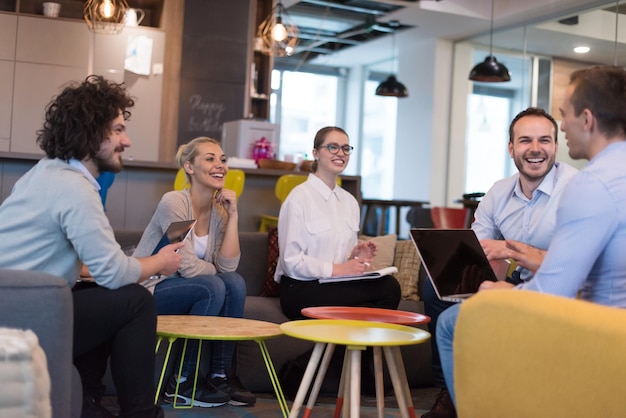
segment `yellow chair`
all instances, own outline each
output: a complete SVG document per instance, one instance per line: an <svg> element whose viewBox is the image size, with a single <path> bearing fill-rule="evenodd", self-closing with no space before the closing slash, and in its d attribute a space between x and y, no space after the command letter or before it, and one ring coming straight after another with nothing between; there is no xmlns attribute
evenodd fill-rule
<svg viewBox="0 0 626 418"><path fill-rule="evenodd" d="M275 195L282 204L285 200L293 188L302 183L308 178L308 174L288 174L278 177L275 187ZM267 232L270 227L277 227L278 223L278 217L270 215L261 215L261 222L259 230L261 232ZM337 184L341 187L341 178L337 177Z"/></svg>
<svg viewBox="0 0 626 418"><path fill-rule="evenodd" d="M455 331L454 352L455 387L458 416L487 418L566 417L571 418L597 416L608 417L624 417L623 384L626 380L626 310L608 307L584 301L527 291L482 291L462 304Z"/></svg>
<svg viewBox="0 0 626 418"><path fill-rule="evenodd" d="M243 191L245 182L245 174L242 170L236 169L229 169L225 177L224 186L226 188L232 190L236 193L237 199ZM174 183L174 190L182 190L190 187L187 177L183 169L180 168L176 176Z"/></svg>

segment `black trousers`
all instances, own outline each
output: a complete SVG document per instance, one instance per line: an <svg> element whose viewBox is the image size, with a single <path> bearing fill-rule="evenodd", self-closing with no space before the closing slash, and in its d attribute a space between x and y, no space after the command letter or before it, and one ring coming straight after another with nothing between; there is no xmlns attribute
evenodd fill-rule
<svg viewBox="0 0 626 418"><path fill-rule="evenodd" d="M153 297L142 285L134 284L111 290L92 284L78 283L73 289L74 311L74 363L80 374L85 393L96 395L101 394L103 389L102 380L107 368L107 361L110 357L111 372L118 396L121 417L153 416L154 412L154 394L156 327L156 312Z"/></svg>
<svg viewBox="0 0 626 418"><path fill-rule="evenodd" d="M328 283L320 284L317 280L311 281L298 280L282 275L280 285L280 295L281 307L286 316L292 320L305 318L300 314L301 308L319 306L341 306L368 307L392 309L397 309L401 296L401 290L398 282L393 276L386 276L376 279Z"/></svg>
<svg viewBox="0 0 626 418"><path fill-rule="evenodd" d="M424 305L425 314L431 318L431 320L428 324L428 329L431 334L431 340L430 338L432 357L431 363L432 367L433 382L436 387L445 388L446 386L441 364L436 338L436 325L440 314L449 307L454 305L456 303L443 301L439 299L429 279L423 281L422 292L422 297Z"/></svg>

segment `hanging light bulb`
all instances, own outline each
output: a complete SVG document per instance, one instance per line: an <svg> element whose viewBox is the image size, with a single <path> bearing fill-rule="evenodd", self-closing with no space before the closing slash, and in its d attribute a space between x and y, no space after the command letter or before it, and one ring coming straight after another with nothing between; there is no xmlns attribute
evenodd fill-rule
<svg viewBox="0 0 626 418"><path fill-rule="evenodd" d="M272 29L272 37L274 41L280 42L284 40L287 36L287 31L285 27L282 23L282 18L283 17L279 16L276 19L276 23L274 27Z"/></svg>
<svg viewBox="0 0 626 418"><path fill-rule="evenodd" d="M391 74L386 80L380 83L376 89L375 95L381 96L403 98L408 96L408 91L404 84L403 84L396 79L395 75ZM393 45L392 49L394 56L392 60L392 66L395 61L395 56L396 52L395 47L395 32L400 25L398 21L394 20L389 22L389 26L395 29L392 34L392 41Z"/></svg>
<svg viewBox="0 0 626 418"><path fill-rule="evenodd" d="M112 0L104 0L100 8L100 13L103 17L108 19L112 17L114 12L114 6L111 1Z"/></svg>
<svg viewBox="0 0 626 418"><path fill-rule="evenodd" d="M262 40L261 51L267 54L280 57L292 55L295 51L298 41L299 32L297 27L293 24L287 11L280 1L279 1L266 18L259 26L256 36Z"/></svg>
<svg viewBox="0 0 626 418"><path fill-rule="evenodd" d="M492 53L493 45L493 33L494 11L494 4L495 0L492 0L491 7L490 34L490 49L489 54L482 63L477 64L470 72L469 79L473 81L492 82L507 82L511 80L510 73L507 67L503 64L499 63Z"/></svg>
<svg viewBox="0 0 626 418"><path fill-rule="evenodd" d="M89 28L92 32L106 34L120 34L125 25L125 15L129 7L126 0L87 0L83 8L83 16Z"/></svg>

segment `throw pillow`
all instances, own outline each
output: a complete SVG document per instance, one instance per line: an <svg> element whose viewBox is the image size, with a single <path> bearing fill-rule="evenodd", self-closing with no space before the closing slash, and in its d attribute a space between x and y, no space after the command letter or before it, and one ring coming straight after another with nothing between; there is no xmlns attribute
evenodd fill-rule
<svg viewBox="0 0 626 418"><path fill-rule="evenodd" d="M270 227L268 230L268 245L267 268L266 275L262 291L260 296L273 297L279 297L279 283L273 281L279 255L278 236L277 227Z"/></svg>
<svg viewBox="0 0 626 418"><path fill-rule="evenodd" d="M411 240L399 240L396 245L394 264L398 269L398 273L393 275L399 282L401 287L402 299L407 299L417 301L419 300L418 291L419 272L420 268L421 260Z"/></svg>
<svg viewBox="0 0 626 418"><path fill-rule="evenodd" d="M385 268L393 265L395 249L397 237L395 234L373 237L363 236L359 236L359 241L373 241L377 246L377 253L372 262L375 269Z"/></svg>

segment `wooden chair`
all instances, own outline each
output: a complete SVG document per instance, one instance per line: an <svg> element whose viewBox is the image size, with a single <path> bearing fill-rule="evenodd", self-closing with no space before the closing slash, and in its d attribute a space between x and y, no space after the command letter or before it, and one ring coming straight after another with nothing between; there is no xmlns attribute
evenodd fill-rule
<svg viewBox="0 0 626 418"><path fill-rule="evenodd" d="M434 228L450 229L461 228L467 228L471 225L471 221L469 219L469 210L466 208L438 207L431 207L431 216Z"/></svg>

